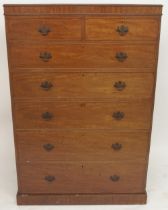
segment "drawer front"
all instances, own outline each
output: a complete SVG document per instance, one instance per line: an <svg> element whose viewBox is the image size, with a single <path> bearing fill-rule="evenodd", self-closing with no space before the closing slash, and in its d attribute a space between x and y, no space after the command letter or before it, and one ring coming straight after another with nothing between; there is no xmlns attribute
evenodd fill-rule
<svg viewBox="0 0 168 210"><path fill-rule="evenodd" d="M111 102L107 103L99 102L73 102L59 101L43 102L45 101L37 102L33 101L27 102L22 101L14 103L15 117L15 121L16 129L27 129L46 128L50 129L59 128L84 128L95 129L93 128L102 129L106 128L109 129L150 129L151 111L151 100L144 100L141 102L133 102L127 103L116 101Z"/></svg>
<svg viewBox="0 0 168 210"><path fill-rule="evenodd" d="M74 130L59 130L55 131L20 131L16 132L16 142L20 161L23 162L44 161L108 161L119 160L126 161L124 160L146 159L148 150L149 140L149 133L144 131L136 132L119 132L104 130Z"/></svg>
<svg viewBox="0 0 168 210"><path fill-rule="evenodd" d="M10 16L7 20L7 25L8 39L11 40L35 40L39 41L56 40L81 40L81 20L77 18L44 18L46 17L38 18L33 17L27 18L14 18L10 18Z"/></svg>
<svg viewBox="0 0 168 210"><path fill-rule="evenodd" d="M154 67L156 63L155 54L155 45L140 45L108 44L60 44L42 44L31 45L26 43L10 42L9 52L10 56L11 66L16 67L32 68L30 67L39 68L61 68L59 67L66 68L109 68L113 67L122 68L135 68L139 67L150 68Z"/></svg>
<svg viewBox="0 0 168 210"><path fill-rule="evenodd" d="M125 163L119 161L115 162L81 162L64 162L41 164L34 164L20 165L20 187L19 191L23 193L41 193L81 193L140 193L144 192L144 188L146 171L146 162L123 162Z"/></svg>
<svg viewBox="0 0 168 210"><path fill-rule="evenodd" d="M104 18L87 18L86 21L86 39L89 40L120 40L118 41L126 40L130 40L134 41L139 40L157 40L159 33L159 23L158 19L153 18L149 18L147 19L134 17L128 18L125 17L121 18L116 18L106 17L108 18L102 17Z"/></svg>
<svg viewBox="0 0 168 210"><path fill-rule="evenodd" d="M152 95L154 79L154 75L149 73L134 74L126 73L45 73L41 72L33 73L24 73L15 73L12 75L13 87L13 91L14 97L22 97L20 98L30 97L35 98L40 97L44 98L50 97L54 97L59 99L64 98L93 98L97 99L104 98L142 98L151 97Z"/></svg>

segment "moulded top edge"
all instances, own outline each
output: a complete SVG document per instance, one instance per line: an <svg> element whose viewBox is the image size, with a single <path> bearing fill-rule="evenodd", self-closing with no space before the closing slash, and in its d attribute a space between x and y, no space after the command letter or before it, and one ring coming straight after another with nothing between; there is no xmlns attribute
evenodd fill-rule
<svg viewBox="0 0 168 210"><path fill-rule="evenodd" d="M20 6L18 7L23 6L29 6L27 7L38 6L36 7L41 6L75 6L73 7L78 6L108 6L106 7L110 6L117 7L123 6L121 7L139 7L137 6L144 7L151 7L149 6L156 7L163 7L163 5L161 4L3 4L4 7L11 7Z"/></svg>
<svg viewBox="0 0 168 210"><path fill-rule="evenodd" d="M120 14L133 15L161 15L162 11L162 5L158 5L148 4L147 5L143 4L77 4L79 5L73 4L6 4L5 3L4 8L5 15L29 15L58 14L109 14L116 15Z"/></svg>

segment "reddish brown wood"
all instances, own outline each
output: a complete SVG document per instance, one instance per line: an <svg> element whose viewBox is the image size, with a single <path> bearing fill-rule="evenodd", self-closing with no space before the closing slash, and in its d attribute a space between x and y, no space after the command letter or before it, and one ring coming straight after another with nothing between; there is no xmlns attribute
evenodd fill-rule
<svg viewBox="0 0 168 210"><path fill-rule="evenodd" d="M92 99L119 98L124 99L138 98L136 99L144 98L148 98L152 96L153 85L154 75L149 73L136 74L132 73L130 78L130 73L122 73L118 74L108 73L51 73L53 72L48 73L36 72L37 73L27 72L24 71L20 73L16 73L12 74L12 79L14 90L14 97L17 98L55 98L59 99L70 98L86 99L84 98ZM119 81L124 82L125 87L121 90L115 86Z"/></svg>
<svg viewBox="0 0 168 210"><path fill-rule="evenodd" d="M28 163L21 166L21 185L19 191L23 193L38 194L57 193L61 194L66 193L126 193L140 193L144 192L145 188L144 184L145 174L145 166L144 162L136 160L136 162L128 161L122 162L118 161L112 162L94 162L90 161L88 162L84 161L78 162L53 162L33 164L34 163ZM119 181L112 181L110 177L115 175L119 176ZM52 181L48 181L44 178L47 176L54 176L55 179Z"/></svg>
<svg viewBox="0 0 168 210"><path fill-rule="evenodd" d="M68 130L46 131L40 130L42 131L17 131L16 134L18 153L20 158L20 162L47 161L83 161L81 160L90 161L108 161L119 160L123 161L133 159L147 159L147 151L149 140L148 136L149 136L148 132L144 131L128 132L119 132L108 130ZM51 150L46 150L44 146L49 144L53 146ZM116 144L120 144L122 148L114 149Z"/></svg>
<svg viewBox="0 0 168 210"><path fill-rule="evenodd" d="M146 202L146 194L145 190L152 118L159 41L161 5L5 5L4 9L6 17L6 26L12 102L19 192L17 196L17 201L19 205L28 204L142 204Z"/></svg>
<svg viewBox="0 0 168 210"><path fill-rule="evenodd" d="M9 40L30 40L30 39L38 41L59 40L81 40L81 20L78 18L72 18L70 19L66 17L64 18L54 18L56 19L50 18L46 18L42 17L36 18L37 17L31 18L20 18L22 19L8 17L7 22L7 29ZM45 35L44 35L38 31L41 29L41 30L47 29L50 31Z"/></svg>
<svg viewBox="0 0 168 210"><path fill-rule="evenodd" d="M150 18L140 18L130 17L126 18L124 17L115 19L111 17L103 17L105 18L99 17L90 17L86 18L86 39L89 40L118 40L122 41L125 40L130 41L130 40L134 41L141 40L155 40L158 38L159 34L158 28L159 26L159 22L160 22L158 18L148 19ZM128 32L124 33L126 34L120 35L120 34L117 30L120 26L124 26L128 28Z"/></svg>
<svg viewBox="0 0 168 210"><path fill-rule="evenodd" d="M147 45L149 44L128 44L113 44L109 43L103 44L81 44L77 43L73 44L45 44L37 43L33 45L29 43L19 41L21 42L9 42L9 52L10 60L12 67L42 68L50 67L55 68L110 68L114 67L121 68L134 68L139 67L148 68L152 68L156 65L155 56L156 50L156 46L153 44ZM127 54L128 58L121 62L116 57L116 53L123 52ZM46 62L40 58L40 54L46 53L50 53L52 57Z"/></svg>
<svg viewBox="0 0 168 210"><path fill-rule="evenodd" d="M22 194L18 193L17 196L17 201L18 205L58 205L62 204L65 205L84 204L86 205L97 204L144 204L146 203L147 197L146 193L122 194L72 194L26 194Z"/></svg>
<svg viewBox="0 0 168 210"><path fill-rule="evenodd" d="M117 4L113 4L113 5L109 4L95 5L96 4L90 5L69 5L58 5L52 4L48 5L44 4L32 4L34 5L28 4L24 4L20 5L16 4L6 4L5 3L4 8L5 15L44 15L65 14L92 14L92 15L96 14L107 15L105 14L118 15L138 15L142 16L145 15L149 16L153 15L153 16L157 15L157 16L162 14L162 5L141 5L143 4L136 5L124 4L126 5Z"/></svg>
<svg viewBox="0 0 168 210"><path fill-rule="evenodd" d="M104 102L85 102L47 101L40 101L42 102L32 101L26 102L22 101L18 102L15 101L15 119L16 129L54 129L58 128L63 129L63 128L74 129L111 129L115 130L130 129L149 129L150 125L151 111L151 100L144 100L141 102L132 102L128 103L120 102L116 101L103 103ZM118 120L113 117L113 113L117 112L120 111L124 113L124 119ZM44 119L42 115L46 113L46 112L50 114L51 118Z"/></svg>

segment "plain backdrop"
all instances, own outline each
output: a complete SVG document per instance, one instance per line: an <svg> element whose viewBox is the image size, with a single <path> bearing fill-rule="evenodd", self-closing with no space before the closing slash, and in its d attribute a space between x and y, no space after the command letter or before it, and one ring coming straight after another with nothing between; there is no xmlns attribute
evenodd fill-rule
<svg viewBox="0 0 168 210"><path fill-rule="evenodd" d="M52 210L50 209L59 210L87 210L111 210L168 210L168 0L115 0L108 1L98 0L69 1L43 0L40 1L36 0L0 0L0 210L18 210L22 209L29 210ZM95 206L97 205L89 206L25 206L17 207L15 198L17 190L15 159L12 125L11 110L9 85L8 72L7 57L6 46L5 31L3 11L3 4L9 4L12 3L53 3L92 4L96 4L101 3L106 4L132 4L163 4L163 11L161 33L159 58L157 83L156 90L155 105L153 123L152 135L150 157L149 162L148 179L147 183L148 201L147 205L129 205L119 206L115 205Z"/></svg>

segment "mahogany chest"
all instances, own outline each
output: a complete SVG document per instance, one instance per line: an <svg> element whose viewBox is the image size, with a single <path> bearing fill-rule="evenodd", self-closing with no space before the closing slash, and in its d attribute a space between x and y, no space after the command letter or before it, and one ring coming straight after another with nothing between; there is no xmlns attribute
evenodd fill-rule
<svg viewBox="0 0 168 210"><path fill-rule="evenodd" d="M162 9L162 5L4 5L10 81L15 144L18 180L18 188L17 201L19 205L32 204L142 204L146 202L146 181L154 99L160 29L160 21Z"/></svg>

